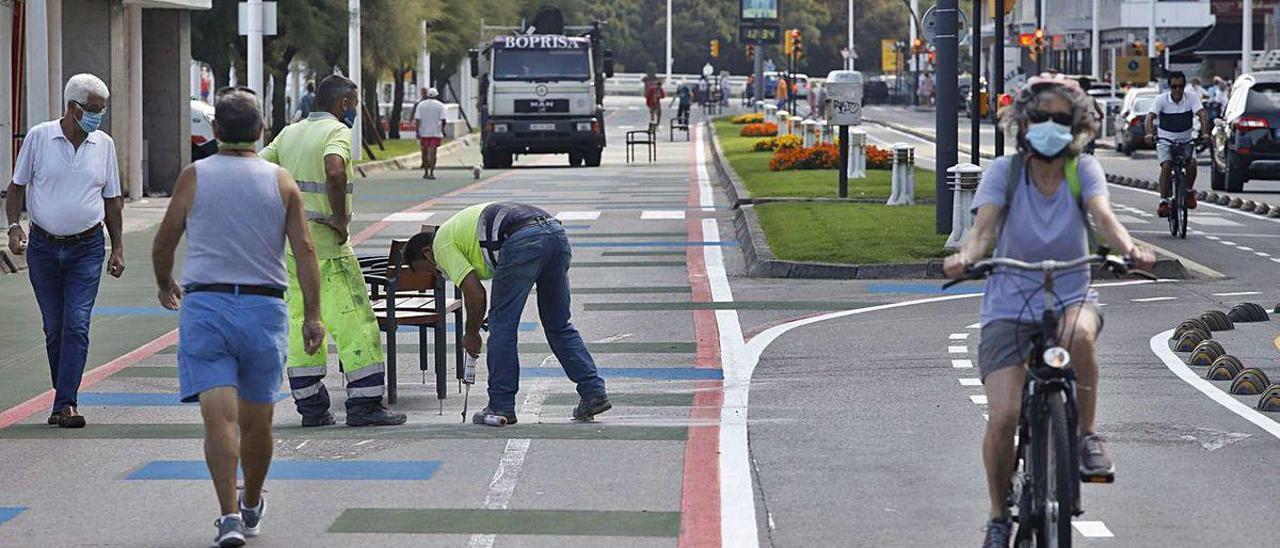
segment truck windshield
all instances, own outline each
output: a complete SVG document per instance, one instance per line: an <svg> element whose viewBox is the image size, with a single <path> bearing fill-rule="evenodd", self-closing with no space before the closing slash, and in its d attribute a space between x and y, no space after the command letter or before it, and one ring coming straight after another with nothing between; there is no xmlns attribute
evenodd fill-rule
<svg viewBox="0 0 1280 548"><path fill-rule="evenodd" d="M505 49L495 51L493 80L553 81L558 80L573 80L584 81L590 79L588 49Z"/></svg>

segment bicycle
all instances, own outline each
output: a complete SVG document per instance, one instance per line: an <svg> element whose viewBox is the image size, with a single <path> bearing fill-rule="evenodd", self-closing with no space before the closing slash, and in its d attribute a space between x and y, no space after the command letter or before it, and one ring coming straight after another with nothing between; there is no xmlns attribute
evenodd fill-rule
<svg viewBox="0 0 1280 548"><path fill-rule="evenodd" d="M1170 146L1171 160L1170 185L1172 190L1172 198L1170 202L1169 219L1169 228L1172 237L1185 239L1188 225L1188 217L1189 211L1186 205L1186 165L1195 158L1191 151L1199 148L1202 144L1199 138L1188 141L1178 141L1160 137L1156 141L1166 143Z"/></svg>
<svg viewBox="0 0 1280 548"><path fill-rule="evenodd" d="M1080 475L1077 429L1076 380L1068 351L1058 344L1059 318L1054 291L1054 273L1086 265L1100 264L1118 276L1133 274L1155 280L1149 273L1131 269L1129 259L1109 255L1104 247L1098 253L1067 261L1050 260L1030 263L1008 258L992 258L973 264L965 277L944 284L944 290L965 281L981 280L992 273L997 266L1044 274L1045 308L1036 333L1023 392L1021 412L1017 433L1016 470L1011 487L1010 502L1018 511L1013 517L1018 526L1013 545L1022 548L1033 546L1070 548L1072 540L1071 517L1083 514L1080 499L1080 482L1113 483L1115 477L1109 473L1086 477Z"/></svg>

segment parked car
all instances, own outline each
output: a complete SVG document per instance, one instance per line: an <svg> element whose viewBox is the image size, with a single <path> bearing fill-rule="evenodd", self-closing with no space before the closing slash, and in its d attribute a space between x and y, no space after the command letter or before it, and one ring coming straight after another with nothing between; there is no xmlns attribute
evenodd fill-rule
<svg viewBox="0 0 1280 548"><path fill-rule="evenodd" d="M213 155L218 152L218 145L213 131L214 107L200 100L194 100L190 100L191 117L191 128L190 132L191 144L191 161L199 160Z"/></svg>
<svg viewBox="0 0 1280 548"><path fill-rule="evenodd" d="M1280 130L1280 71L1264 71L1241 75L1233 83L1223 117L1216 122L1213 133L1211 185L1214 190L1241 191L1244 183L1251 179L1280 180L1280 139L1276 138Z"/></svg>
<svg viewBox="0 0 1280 548"><path fill-rule="evenodd" d="M1114 145L1117 151L1130 156L1138 149L1154 149L1153 145L1147 144L1145 140L1145 119L1152 103L1160 92L1158 88L1150 87L1131 89L1127 92L1119 112L1115 119Z"/></svg>

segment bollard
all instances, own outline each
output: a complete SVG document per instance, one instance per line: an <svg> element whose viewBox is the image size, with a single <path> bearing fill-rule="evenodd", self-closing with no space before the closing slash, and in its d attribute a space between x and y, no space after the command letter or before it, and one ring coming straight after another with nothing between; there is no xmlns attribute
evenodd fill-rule
<svg viewBox="0 0 1280 548"><path fill-rule="evenodd" d="M959 248L967 231L972 225L974 220L971 211L974 195L982 176L982 167L969 163L962 163L947 169L950 189L954 192L952 219L952 231L944 247L948 250L953 251Z"/></svg>
<svg viewBox="0 0 1280 548"><path fill-rule="evenodd" d="M818 121L820 136L820 141L825 144L833 144L835 141L835 132L832 126L824 120Z"/></svg>
<svg viewBox="0 0 1280 548"><path fill-rule="evenodd" d="M764 122L778 124L778 116L777 118L778 109L776 105L768 103L764 103L763 107L764 111Z"/></svg>
<svg viewBox="0 0 1280 548"><path fill-rule="evenodd" d="M866 131L860 128L851 128L849 131L849 155L848 178L854 178L861 179L866 177L866 151L865 147L866 137Z"/></svg>
<svg viewBox="0 0 1280 548"><path fill-rule="evenodd" d="M765 102L762 100L758 100L753 103L753 112L759 113L764 112Z"/></svg>
<svg viewBox="0 0 1280 548"><path fill-rule="evenodd" d="M818 138L818 124L815 120L807 119L801 123L801 129L803 136L803 146L807 148L816 146Z"/></svg>
<svg viewBox="0 0 1280 548"><path fill-rule="evenodd" d="M780 136L790 134L790 114L784 110L778 110L776 115L777 117L777 122L778 130L777 135Z"/></svg>
<svg viewBox="0 0 1280 548"><path fill-rule="evenodd" d="M914 170L914 147L904 143L896 143L892 148L893 155L892 176L892 189L891 196L885 205L909 205L914 204L915 175Z"/></svg>

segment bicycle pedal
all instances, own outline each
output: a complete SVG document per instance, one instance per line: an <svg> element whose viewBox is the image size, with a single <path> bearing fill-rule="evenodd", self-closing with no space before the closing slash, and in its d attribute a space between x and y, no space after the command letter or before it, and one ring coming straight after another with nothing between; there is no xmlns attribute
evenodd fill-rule
<svg viewBox="0 0 1280 548"><path fill-rule="evenodd" d="M1081 483L1087 483L1110 484L1115 482L1115 476L1114 472L1102 472L1104 473L1088 474L1090 475L1081 474Z"/></svg>

